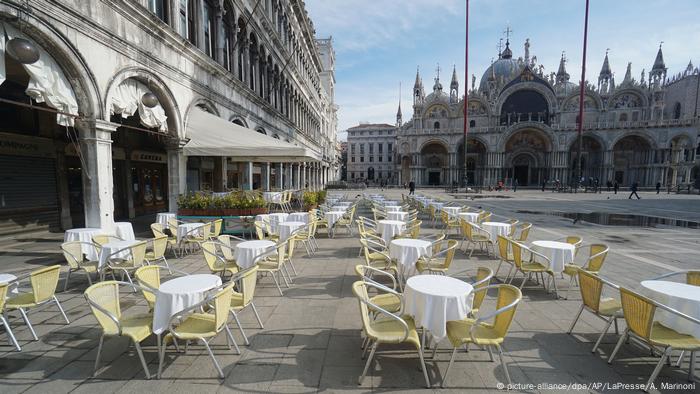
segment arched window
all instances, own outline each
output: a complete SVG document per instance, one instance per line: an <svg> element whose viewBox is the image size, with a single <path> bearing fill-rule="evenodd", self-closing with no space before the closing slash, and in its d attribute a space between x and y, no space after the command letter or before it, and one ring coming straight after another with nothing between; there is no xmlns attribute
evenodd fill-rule
<svg viewBox="0 0 700 394"><path fill-rule="evenodd" d="M196 28L195 24L196 16L196 0L180 0L180 25L181 29L180 34L185 38L192 43L196 45Z"/></svg>
<svg viewBox="0 0 700 394"><path fill-rule="evenodd" d="M622 113L621 115L620 113L619 120L620 122L624 122L628 121L628 115L626 113Z"/></svg>
<svg viewBox="0 0 700 394"><path fill-rule="evenodd" d="M535 121L543 122L549 125L549 108L548 103L544 96L535 90L526 90L517 91L509 96L505 101L501 109L501 123L502 125L520 122Z"/></svg>
<svg viewBox="0 0 700 394"><path fill-rule="evenodd" d="M433 128L436 130L439 130L440 128L440 123L441 122L438 121L434 122Z"/></svg>
<svg viewBox="0 0 700 394"><path fill-rule="evenodd" d="M216 23L216 5L210 0L203 0L203 10L202 21L204 25L203 27L204 41L204 50L207 55L211 57L215 57L216 45L216 39L217 41L216 32L217 28Z"/></svg>
<svg viewBox="0 0 700 394"><path fill-rule="evenodd" d="M373 167L369 167L367 171L367 179L370 180L374 180L375 176L375 170Z"/></svg>
<svg viewBox="0 0 700 394"><path fill-rule="evenodd" d="M677 103L675 103L673 111L673 119L680 119L681 115L681 105L678 101Z"/></svg>
<svg viewBox="0 0 700 394"><path fill-rule="evenodd" d="M246 127L245 123L241 120L242 119L237 118L232 121L232 123L233 123L243 127Z"/></svg>
<svg viewBox="0 0 700 394"><path fill-rule="evenodd" d="M259 128L255 130L257 131L257 132L261 134L267 135L266 131L263 128Z"/></svg>
<svg viewBox="0 0 700 394"><path fill-rule="evenodd" d="M234 11L231 9L230 2L226 2L225 7L223 23L224 52L222 62L225 68L230 72L234 72L234 67L235 51L234 49L236 40L235 33L236 35L235 16Z"/></svg>
<svg viewBox="0 0 700 394"><path fill-rule="evenodd" d="M475 127L476 125L476 124L475 120L470 120L469 126L471 127Z"/></svg>

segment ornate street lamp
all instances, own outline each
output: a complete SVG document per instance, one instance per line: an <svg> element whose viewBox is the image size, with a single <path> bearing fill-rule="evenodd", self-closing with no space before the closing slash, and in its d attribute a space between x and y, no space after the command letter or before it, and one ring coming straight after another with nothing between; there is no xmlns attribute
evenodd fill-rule
<svg viewBox="0 0 700 394"><path fill-rule="evenodd" d="M151 92L147 92L142 96L141 101L143 105L149 108L153 108L157 106L159 103L159 101L155 94Z"/></svg>
<svg viewBox="0 0 700 394"><path fill-rule="evenodd" d="M17 61L22 64L32 64L38 61L40 57L40 52L34 43L26 39L19 37L15 37L6 42L6 49L8 54ZM7 40L7 34L5 35Z"/></svg>

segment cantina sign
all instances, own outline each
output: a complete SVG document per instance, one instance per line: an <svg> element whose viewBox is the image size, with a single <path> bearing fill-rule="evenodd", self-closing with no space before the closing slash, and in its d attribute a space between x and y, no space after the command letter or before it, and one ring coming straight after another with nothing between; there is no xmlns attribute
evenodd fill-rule
<svg viewBox="0 0 700 394"><path fill-rule="evenodd" d="M0 133L0 154L40 157L55 157L55 150L51 140L39 137L33 137L4 133Z"/></svg>

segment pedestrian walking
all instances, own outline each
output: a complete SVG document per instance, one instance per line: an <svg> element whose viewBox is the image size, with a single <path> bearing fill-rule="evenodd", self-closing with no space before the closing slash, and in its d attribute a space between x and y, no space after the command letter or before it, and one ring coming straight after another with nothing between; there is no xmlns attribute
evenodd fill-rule
<svg viewBox="0 0 700 394"><path fill-rule="evenodd" d="M633 195L637 197L637 199L641 199L641 198L637 193L638 188L638 184L636 181L632 183L631 189L631 193L628 199L631 199Z"/></svg>
<svg viewBox="0 0 700 394"><path fill-rule="evenodd" d="M616 179L613 184L614 194L617 194L619 189L619 184Z"/></svg>
<svg viewBox="0 0 700 394"><path fill-rule="evenodd" d="M658 182L656 184L656 193L657 195L660 194L661 184L662 183Z"/></svg>
<svg viewBox="0 0 700 394"><path fill-rule="evenodd" d="M541 190L542 192L546 192L545 191L547 180L545 180L547 179L543 180Z"/></svg>
<svg viewBox="0 0 700 394"><path fill-rule="evenodd" d="M513 186L513 191L516 192L517 192L517 188L519 184L517 177L514 181Z"/></svg>
<svg viewBox="0 0 700 394"><path fill-rule="evenodd" d="M411 180L409 183L409 195L414 195L415 193L415 182Z"/></svg>
<svg viewBox="0 0 700 394"><path fill-rule="evenodd" d="M607 188L607 192L610 192L611 191L612 183L609 179L606 184Z"/></svg>

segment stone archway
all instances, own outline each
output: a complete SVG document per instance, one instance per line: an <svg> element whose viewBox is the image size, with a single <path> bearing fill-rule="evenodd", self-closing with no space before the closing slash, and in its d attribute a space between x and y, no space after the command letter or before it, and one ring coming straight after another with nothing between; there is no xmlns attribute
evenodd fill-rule
<svg viewBox="0 0 700 394"><path fill-rule="evenodd" d="M579 145L578 138L574 140L570 147L569 152L570 161L569 166L570 172L570 179L576 179L581 176L585 177L587 183L589 179L593 182L597 178L600 184L604 183L604 154L602 145L596 138L589 136L583 136L581 143L581 170L577 173L578 159L578 153Z"/></svg>
<svg viewBox="0 0 700 394"><path fill-rule="evenodd" d="M648 161L651 145L647 140L637 135L629 135L618 140L613 147L614 180L623 185L630 185L636 181L641 185L645 185L649 182L646 179L648 168Z"/></svg>
<svg viewBox="0 0 700 394"><path fill-rule="evenodd" d="M486 157L487 149L485 144L480 140L473 138L469 138L467 144L467 154L466 161L468 185L482 185L484 182L484 168L486 161ZM457 174L456 179L459 183L463 183L465 159L463 139L462 139L457 149L457 160L455 172Z"/></svg>
<svg viewBox="0 0 700 394"><path fill-rule="evenodd" d="M411 170L410 168L411 164L411 160L410 156L406 155L401 158L401 182L407 184L412 180L411 175Z"/></svg>
<svg viewBox="0 0 700 394"><path fill-rule="evenodd" d="M423 170L421 177L419 180L420 184L436 186L444 184L447 179L447 171L449 163L448 149L441 143L437 142L428 142L421 150L421 163Z"/></svg>
<svg viewBox="0 0 700 394"><path fill-rule="evenodd" d="M523 129L512 134L507 140L505 144L506 182L512 184L517 178L519 186L538 185L548 176L547 160L551 151L551 142L547 136L543 131L535 129Z"/></svg>

